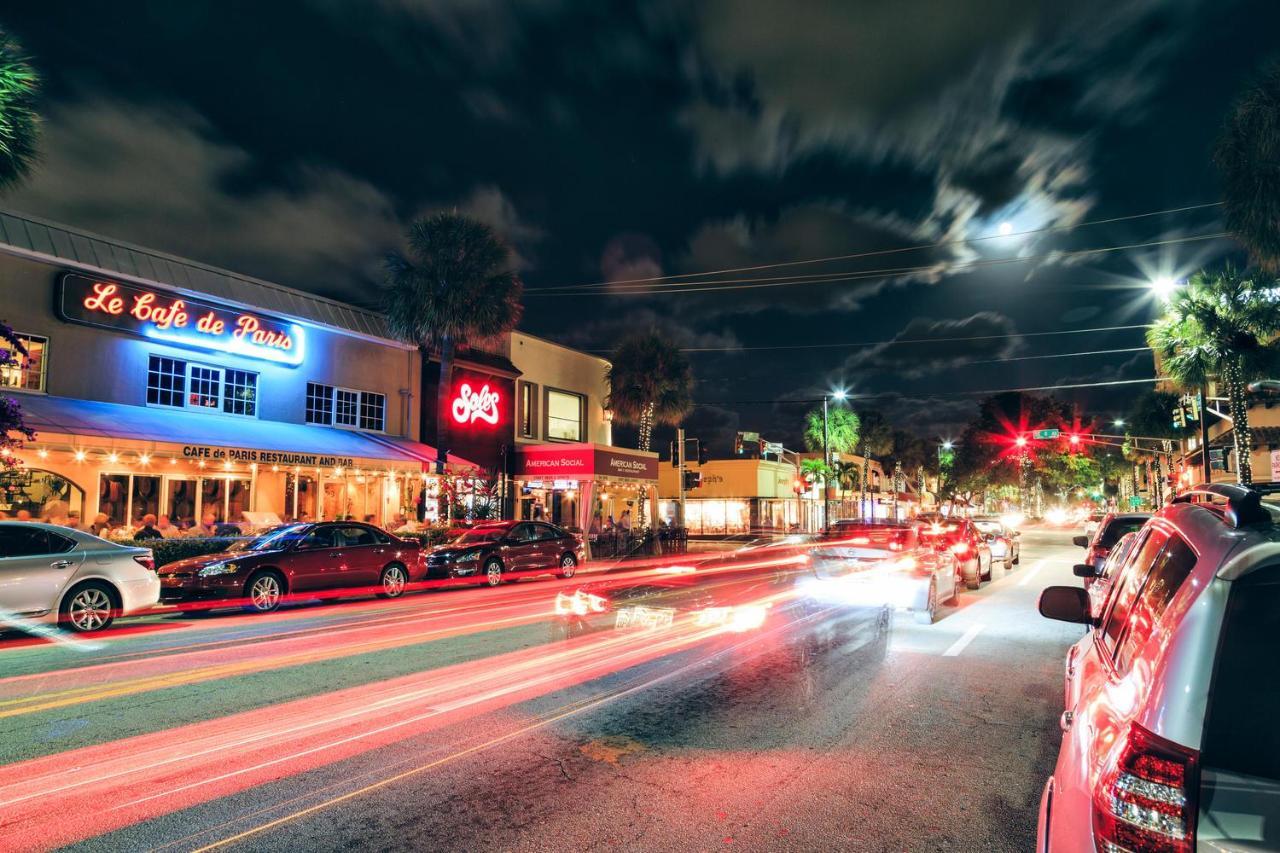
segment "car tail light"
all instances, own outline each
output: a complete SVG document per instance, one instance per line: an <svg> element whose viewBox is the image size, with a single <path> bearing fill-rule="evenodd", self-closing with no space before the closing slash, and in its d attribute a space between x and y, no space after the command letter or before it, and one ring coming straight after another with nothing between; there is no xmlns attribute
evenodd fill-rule
<svg viewBox="0 0 1280 853"><path fill-rule="evenodd" d="M571 595L562 592L557 594L555 604L555 615L569 615L585 616L591 613L602 613L607 611L609 607L608 599L579 590Z"/></svg>
<svg viewBox="0 0 1280 853"><path fill-rule="evenodd" d="M1094 833L1100 851L1143 851L1147 853L1190 853L1194 848L1194 822L1197 806L1195 795L1197 753L1163 739L1135 724L1131 724L1125 740L1121 745L1111 766L1102 772L1093 800Z"/></svg>
<svg viewBox="0 0 1280 853"><path fill-rule="evenodd" d="M732 631L741 633L761 627L767 618L768 605L744 605L733 607L722 606L706 608L698 612L695 623L698 627L717 627L722 626Z"/></svg>
<svg viewBox="0 0 1280 853"><path fill-rule="evenodd" d="M134 556L133 558L135 562L149 570L154 571L156 570L155 560L152 555L149 554L144 556Z"/></svg>
<svg viewBox="0 0 1280 853"><path fill-rule="evenodd" d="M954 554L961 555L967 553L970 547L969 543L966 541L958 541L951 547Z"/></svg>

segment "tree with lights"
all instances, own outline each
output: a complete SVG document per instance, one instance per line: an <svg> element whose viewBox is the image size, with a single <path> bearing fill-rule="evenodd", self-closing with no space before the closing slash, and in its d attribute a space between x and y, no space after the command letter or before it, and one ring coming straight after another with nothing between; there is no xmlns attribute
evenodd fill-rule
<svg viewBox="0 0 1280 853"><path fill-rule="evenodd" d="M39 77L16 41L10 36L0 30L0 190L7 189L17 184L28 175L37 159L37 143L39 132L39 118L35 108L40 84Z"/></svg>
<svg viewBox="0 0 1280 853"><path fill-rule="evenodd" d="M20 406L14 398L0 395L0 459L0 471L9 470L17 464L14 451L22 447L24 442L35 437L35 432L25 424ZM0 368L20 363L27 352L11 329L6 325L0 322Z"/></svg>
<svg viewBox="0 0 1280 853"><path fill-rule="evenodd" d="M1280 364L1280 348L1272 341L1280 330L1280 303L1274 299L1274 283L1228 265L1220 272L1201 271L1171 295L1165 314L1148 330L1147 339L1160 358L1166 375L1177 385L1186 389L1202 388L1214 377L1226 393L1236 453L1239 483L1252 484L1251 452L1252 448L1245 386L1249 380L1271 374Z"/></svg>
<svg viewBox="0 0 1280 853"><path fill-rule="evenodd" d="M893 428L879 411L863 411L858 415L860 426L858 442L862 459L862 472L860 494L861 511L865 515L866 499L869 488L869 461L874 456L882 456L889 453L893 447Z"/></svg>
<svg viewBox="0 0 1280 853"><path fill-rule="evenodd" d="M436 406L437 473L445 473L448 448L449 408L452 389L452 373L456 347L478 339L492 338L510 331L520 319L522 284L513 269L510 249L486 223L454 213L444 212L420 217L409 225L406 251L389 253L385 259L386 279L382 297L389 328L396 337L419 348L425 366L431 354L438 353L440 361Z"/></svg>

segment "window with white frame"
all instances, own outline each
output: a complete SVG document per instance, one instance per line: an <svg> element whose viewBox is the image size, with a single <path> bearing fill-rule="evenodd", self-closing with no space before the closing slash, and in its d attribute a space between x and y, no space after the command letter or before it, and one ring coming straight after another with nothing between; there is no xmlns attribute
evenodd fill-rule
<svg viewBox="0 0 1280 853"><path fill-rule="evenodd" d="M147 401L149 405L220 412L256 418L258 374L248 371L229 369L194 363L181 359L152 355L149 359L147 378Z"/></svg>
<svg viewBox="0 0 1280 853"><path fill-rule="evenodd" d="M16 351L10 352L11 360L0 367L0 388L34 391L45 391L45 365L48 339L42 336L20 333L15 333L15 337L26 353ZM0 341L0 348L9 349L7 342Z"/></svg>
<svg viewBox="0 0 1280 853"><path fill-rule="evenodd" d="M551 440L584 441L584 430L583 417L585 398L581 395L548 388L546 392L546 438Z"/></svg>
<svg viewBox="0 0 1280 853"><path fill-rule="evenodd" d="M305 419L307 423L334 426L380 432L385 431L386 413L386 396L380 393L342 388L309 381L307 387Z"/></svg>

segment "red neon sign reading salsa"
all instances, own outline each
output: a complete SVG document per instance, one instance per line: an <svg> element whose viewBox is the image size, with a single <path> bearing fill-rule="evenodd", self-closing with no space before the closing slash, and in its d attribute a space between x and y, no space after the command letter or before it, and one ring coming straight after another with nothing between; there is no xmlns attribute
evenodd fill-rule
<svg viewBox="0 0 1280 853"><path fill-rule="evenodd" d="M286 323L196 299L161 293L142 287L95 279L69 273L62 279L61 315L68 321L110 328L190 346L227 351L246 356L296 364L301 360L303 330L296 324Z"/></svg>

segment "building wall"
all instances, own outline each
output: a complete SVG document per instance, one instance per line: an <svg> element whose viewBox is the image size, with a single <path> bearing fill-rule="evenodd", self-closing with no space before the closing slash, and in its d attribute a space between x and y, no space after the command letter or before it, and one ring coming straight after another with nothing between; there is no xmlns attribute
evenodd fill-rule
<svg viewBox="0 0 1280 853"><path fill-rule="evenodd" d="M611 423L603 406L608 390L606 379L609 361L519 331L511 333L509 358L522 374L516 386L517 398L513 434L517 443L526 444L558 440L547 435L546 405L548 388L565 391L583 396L583 441L607 445L612 443ZM521 402L527 385L532 403L531 434L522 434L523 412Z"/></svg>
<svg viewBox="0 0 1280 853"><path fill-rule="evenodd" d="M214 366L258 373L258 419L304 424L307 381L384 394L386 401L386 434L414 437L417 433L417 412L410 399L417 384L418 355L415 350L303 324L305 337L304 361L294 367L263 360L172 345L124 333L61 321L54 312L57 281L64 268L0 253L0 318L18 332L40 335L49 339L46 367L46 392L56 396L140 406L146 405L146 384L149 355L161 355Z"/></svg>

